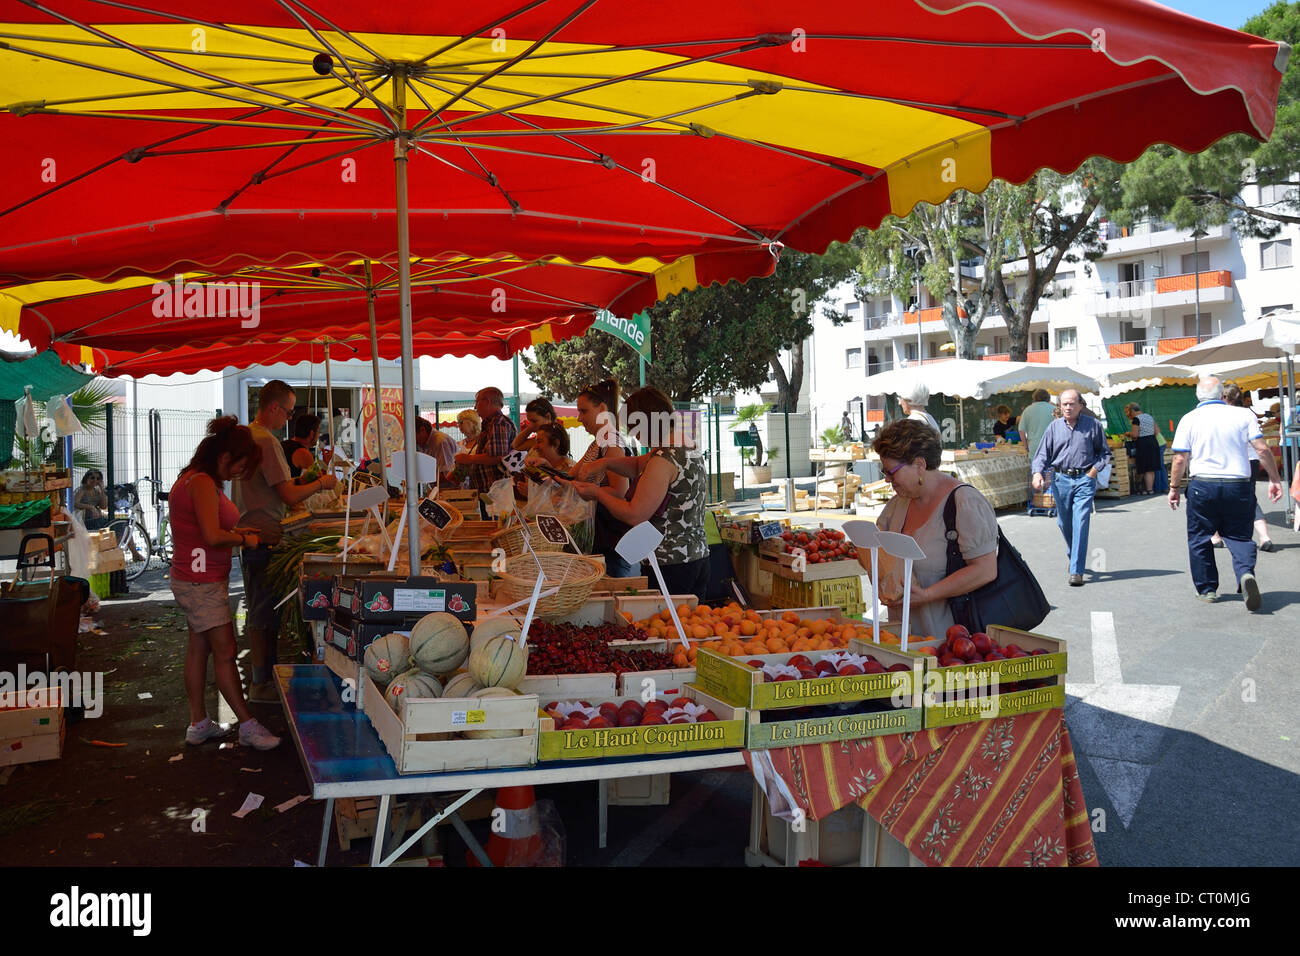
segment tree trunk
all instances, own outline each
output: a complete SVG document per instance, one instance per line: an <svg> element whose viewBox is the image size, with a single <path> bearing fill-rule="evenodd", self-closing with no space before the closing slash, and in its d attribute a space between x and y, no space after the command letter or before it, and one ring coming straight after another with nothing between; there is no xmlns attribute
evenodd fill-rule
<svg viewBox="0 0 1300 956"><path fill-rule="evenodd" d="M963 319L958 313L959 305L957 297L950 293L943 301L942 309L944 322L956 347L956 357L960 359L976 359L975 344L980 326L971 323L969 315Z"/></svg>
<svg viewBox="0 0 1300 956"><path fill-rule="evenodd" d="M792 414L796 411L803 380L804 362L804 345L801 340L792 349L792 367L788 377L780 361L779 356L774 356L770 359L778 389L778 399L773 411L780 412L788 409Z"/></svg>
<svg viewBox="0 0 1300 956"><path fill-rule="evenodd" d="M1004 313L1009 337L1009 357L1011 361L1022 362L1027 361L1028 341L1030 318L1014 307L1008 307Z"/></svg>

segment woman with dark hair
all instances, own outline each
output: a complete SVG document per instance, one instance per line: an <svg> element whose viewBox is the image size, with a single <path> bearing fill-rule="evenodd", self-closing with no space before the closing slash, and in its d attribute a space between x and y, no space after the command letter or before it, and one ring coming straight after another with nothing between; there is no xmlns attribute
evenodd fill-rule
<svg viewBox="0 0 1300 956"><path fill-rule="evenodd" d="M941 459L940 435L925 423L906 419L885 425L871 446L880 458L882 473L895 492L876 521L878 529L904 533L914 538L927 557L913 563L910 628L914 634L942 637L954 622L947 600L978 589L997 578L998 527L993 508L979 491L937 470ZM954 493L956 506L955 527L965 567L949 575L947 571L947 541L943 506ZM882 602L890 608L890 622L901 620L903 580L883 573L876 587ZM860 549L859 560L869 570L869 553Z"/></svg>
<svg viewBox="0 0 1300 956"><path fill-rule="evenodd" d="M84 525L89 530L96 530L104 527L108 524L110 516L109 502L104 488L102 471L91 469L85 474L74 498L73 509L79 511Z"/></svg>
<svg viewBox="0 0 1300 956"><path fill-rule="evenodd" d="M623 458L632 454L629 441L619 430L616 415L619 402L619 387L616 379L608 378L581 390L576 401L579 420L585 430L596 439L580 460L580 464L607 458ZM616 544L630 527L615 517L597 499L592 552L605 558L607 577L636 577L640 569L625 560L616 552ZM607 470L599 484L613 496L625 502L629 497L630 483L628 478L612 470Z"/></svg>
<svg viewBox="0 0 1300 956"><path fill-rule="evenodd" d="M293 437L281 442L291 477L297 480L315 461L314 448L317 442L319 434L320 416L307 413L298 417L294 424Z"/></svg>
<svg viewBox="0 0 1300 956"><path fill-rule="evenodd" d="M556 424L558 416L551 402L545 398L539 397L527 403L522 421L518 432L511 444L511 448L517 450L531 450L537 445L537 431L545 425Z"/></svg>
<svg viewBox="0 0 1300 956"><path fill-rule="evenodd" d="M628 397L625 404L626 419L651 451L641 456L593 459L577 467L576 474L582 479L573 485L584 499L597 501L615 518L632 527L648 520L664 537L655 553L666 584L672 594L695 594L702 602L706 597L709 575L708 543L705 530L706 464L667 396L656 388L642 388ZM597 483L609 470L634 480L631 500L624 500Z"/></svg>
<svg viewBox="0 0 1300 956"><path fill-rule="evenodd" d="M1012 440L1006 436L1008 432L1015 432L1017 427L1017 420L1012 414L1011 408L1004 404L998 404L993 410L993 416L997 419L993 429L995 437Z"/></svg>
<svg viewBox="0 0 1300 956"><path fill-rule="evenodd" d="M230 726L214 723L207 715L204 697L208 656L212 657L217 687L239 720L239 744L267 751L281 742L249 714L235 661L236 647L228 590L232 549L236 546L254 549L260 545L257 530L237 527L240 511L222 491L222 483L238 478L247 479L261 463L261 451L249 427L239 425L234 415L210 421L207 435L172 487L169 496L174 555L169 579L175 600L185 613L190 634L184 672L191 719L185 742L194 745L228 734Z"/></svg>

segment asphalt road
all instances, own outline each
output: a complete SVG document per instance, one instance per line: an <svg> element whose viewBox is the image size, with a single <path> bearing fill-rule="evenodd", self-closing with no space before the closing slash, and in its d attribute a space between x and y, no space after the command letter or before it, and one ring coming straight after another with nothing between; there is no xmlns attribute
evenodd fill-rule
<svg viewBox="0 0 1300 956"><path fill-rule="evenodd" d="M1069 588L1063 541L1054 519L1007 511L998 516L1004 531L1037 574L1053 609L1038 630L1068 642L1067 714L1101 863L1108 866L1247 866L1300 864L1300 846L1295 821L1300 815L1300 703L1294 690L1300 682L1300 537L1283 524L1282 505L1265 507L1277 551L1258 554L1257 577L1265 594L1260 612L1250 614L1233 588L1231 562L1226 550L1217 550L1222 598L1215 606L1197 601L1188 570L1184 509L1174 514L1163 496L1100 500L1091 525L1087 582L1083 588ZM816 520L833 527L844 521L820 515Z"/></svg>

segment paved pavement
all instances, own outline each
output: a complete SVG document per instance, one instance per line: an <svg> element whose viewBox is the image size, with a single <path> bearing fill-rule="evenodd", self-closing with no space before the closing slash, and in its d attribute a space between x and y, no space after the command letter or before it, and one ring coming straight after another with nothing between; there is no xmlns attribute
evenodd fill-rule
<svg viewBox="0 0 1300 956"><path fill-rule="evenodd" d="M1217 551L1223 597L1216 606L1196 601L1188 570L1184 509L1172 513L1164 496L1099 501L1091 526L1088 582L1081 588L1068 587L1063 541L1053 519L1003 511L999 524L1038 575L1053 610L1038 630L1069 642L1067 720L1079 758L1081 781L1093 816L1096 844L1102 865L1228 866L1300 864L1300 847L1295 822L1300 813L1300 656L1300 537L1283 524L1281 505L1265 508L1278 551L1258 555L1257 576L1264 591L1262 610L1252 615L1233 591L1231 563L1226 550ZM846 518L820 515L815 519L833 527Z"/></svg>

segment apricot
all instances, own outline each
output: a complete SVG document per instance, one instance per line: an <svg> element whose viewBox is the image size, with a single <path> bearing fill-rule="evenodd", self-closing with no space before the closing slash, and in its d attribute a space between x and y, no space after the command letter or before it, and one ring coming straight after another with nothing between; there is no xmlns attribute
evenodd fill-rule
<svg viewBox="0 0 1300 956"><path fill-rule="evenodd" d="M744 635L752 635L756 633L757 627L755 623L751 620L747 619L740 622L739 628L739 632Z"/></svg>

